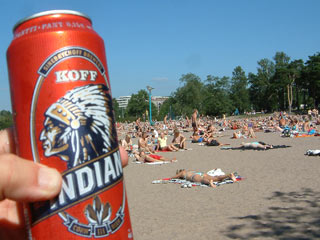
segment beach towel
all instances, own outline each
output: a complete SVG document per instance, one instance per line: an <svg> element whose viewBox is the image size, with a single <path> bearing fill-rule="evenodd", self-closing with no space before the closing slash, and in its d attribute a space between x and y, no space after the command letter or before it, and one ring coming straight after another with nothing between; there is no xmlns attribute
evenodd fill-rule
<svg viewBox="0 0 320 240"><path fill-rule="evenodd" d="M155 152L173 152L175 151L165 150L158 150ZM185 151L190 150L188 151L192 150L192 148L189 148L185 149L180 149L177 151Z"/></svg>
<svg viewBox="0 0 320 240"><path fill-rule="evenodd" d="M152 181L152 184L164 184L171 183L180 184L181 186L181 188L190 188L196 186L204 187L208 187L210 186L205 184L193 182L183 179L177 179L163 178L165 179L161 179ZM222 186L220 185L235 183L230 179L225 179L224 181L220 182L215 182L213 183L217 186ZM234 173L237 180L237 182L243 180L244 180L244 178L240 176L235 172L236 173Z"/></svg>
<svg viewBox="0 0 320 240"><path fill-rule="evenodd" d="M244 146L236 147L232 147L226 146L219 148L222 150L254 150L263 151L273 149L288 148L292 146L282 145L273 145L273 148L262 149L254 148L245 148Z"/></svg>
<svg viewBox="0 0 320 240"><path fill-rule="evenodd" d="M313 137L316 135L314 134L300 134L293 136L296 138L309 137Z"/></svg>
<svg viewBox="0 0 320 240"><path fill-rule="evenodd" d="M320 156L320 150L307 150L306 154L304 155L313 156Z"/></svg>
<svg viewBox="0 0 320 240"><path fill-rule="evenodd" d="M171 152L173 151L167 150L156 150L156 152Z"/></svg>
<svg viewBox="0 0 320 240"><path fill-rule="evenodd" d="M133 160L132 162L137 164L141 164L154 165L159 165L171 163L176 162L178 161L169 162L171 161L154 162L144 162L144 163L139 161Z"/></svg>

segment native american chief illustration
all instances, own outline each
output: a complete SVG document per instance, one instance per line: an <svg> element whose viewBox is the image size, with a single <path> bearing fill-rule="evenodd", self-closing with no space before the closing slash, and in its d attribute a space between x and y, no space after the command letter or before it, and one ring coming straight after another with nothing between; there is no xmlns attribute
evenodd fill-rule
<svg viewBox="0 0 320 240"><path fill-rule="evenodd" d="M75 88L69 91L61 98L50 106L45 113L44 128L40 135L45 157L58 156L63 160L68 162L68 168L72 168L87 161L91 160L108 152L116 146L116 139L112 109L112 100L110 95L106 86L101 84L94 85L92 84Z"/></svg>

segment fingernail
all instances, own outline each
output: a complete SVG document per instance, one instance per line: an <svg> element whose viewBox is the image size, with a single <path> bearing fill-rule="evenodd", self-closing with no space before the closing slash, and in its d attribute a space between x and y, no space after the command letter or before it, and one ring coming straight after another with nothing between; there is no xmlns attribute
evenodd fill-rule
<svg viewBox="0 0 320 240"><path fill-rule="evenodd" d="M55 191L59 186L60 180L59 182L60 178L58 171L54 169L46 167L40 167L38 174L38 184L42 189L43 190L50 192L51 191Z"/></svg>

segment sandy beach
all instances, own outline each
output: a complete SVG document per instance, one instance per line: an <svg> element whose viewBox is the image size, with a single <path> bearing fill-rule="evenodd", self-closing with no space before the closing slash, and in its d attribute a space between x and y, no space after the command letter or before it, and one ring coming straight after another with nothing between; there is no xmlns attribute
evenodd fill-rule
<svg viewBox="0 0 320 240"><path fill-rule="evenodd" d="M320 168L320 157L304 156L307 149L320 149L320 137L292 138L282 138L279 133L263 133L257 132L257 140L276 145L287 145L291 148L273 149L265 151L247 150L223 150L219 147L213 147L199 146L188 141L187 146L191 151L160 153L164 156L176 156L179 162L161 165L132 164L132 157L124 171L129 205L134 236L136 240L151 240L226 239L320 239L320 194L318 173ZM205 171L220 167L225 173L236 172L246 179L236 183L223 185L216 188L201 187L181 188L179 184L151 184L153 180L174 176L176 169L182 169ZM230 143L232 147L237 147L242 142L252 142L256 139L230 139L232 131L227 131L218 139L223 143ZM189 137L190 133L184 135Z"/></svg>

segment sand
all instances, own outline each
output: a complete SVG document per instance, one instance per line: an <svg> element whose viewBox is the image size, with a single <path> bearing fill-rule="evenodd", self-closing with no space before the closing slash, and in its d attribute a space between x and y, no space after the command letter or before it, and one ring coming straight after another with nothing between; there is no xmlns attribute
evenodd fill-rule
<svg viewBox="0 0 320 240"><path fill-rule="evenodd" d="M134 236L136 240L155 240L222 239L313 239L320 238L320 182L319 178L320 162L320 157L304 156L307 149L320 149L320 137L296 138L282 138L279 133L256 133L257 140L276 145L290 145L290 148L263 151L245 150L222 150L218 147L207 147L187 142L187 147L194 149L190 151L161 153L164 156L176 156L179 162L162 165L146 165L130 163L124 170L127 193ZM214 168L220 168L227 173L235 171L246 179L233 184L222 185L214 189L203 187L182 188L177 184L151 184L153 180L173 176L176 170L180 168L203 171L207 171ZM225 136L218 139L223 143L229 143L234 147L239 146L241 142L250 142L256 140L248 139L230 139L232 131L226 131Z"/></svg>

